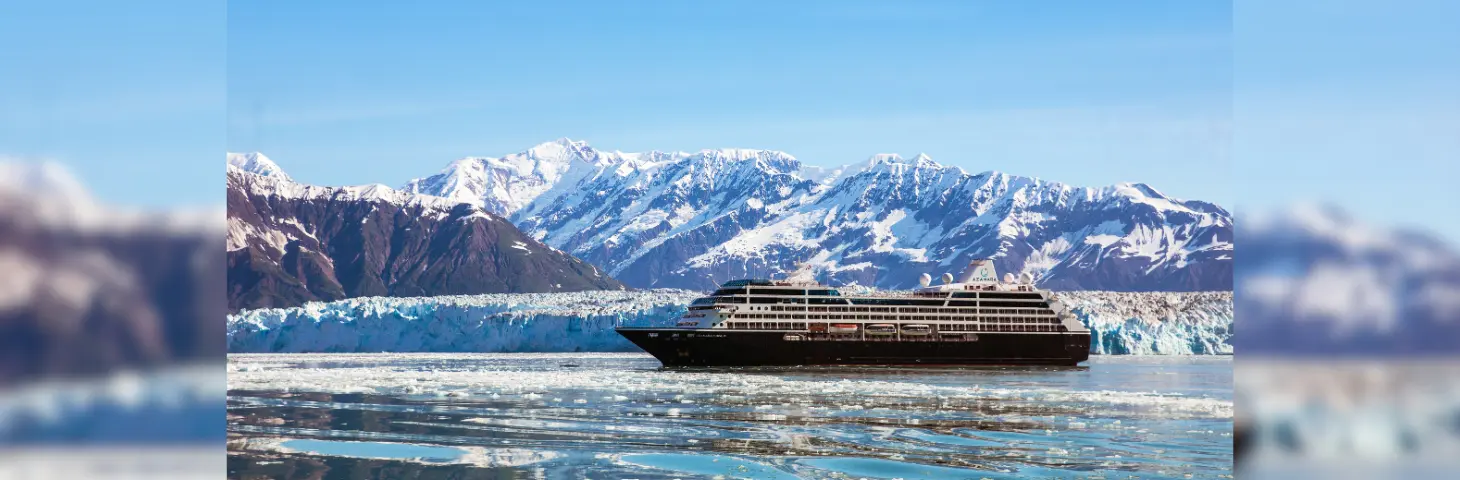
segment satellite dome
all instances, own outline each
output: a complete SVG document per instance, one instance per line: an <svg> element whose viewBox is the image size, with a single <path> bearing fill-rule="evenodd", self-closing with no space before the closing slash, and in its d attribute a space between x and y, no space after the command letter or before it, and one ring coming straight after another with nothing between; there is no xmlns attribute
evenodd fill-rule
<svg viewBox="0 0 1460 480"><path fill-rule="evenodd" d="M1006 273L1004 277L1004 283L1011 283L1009 284L1015 283L1015 276L1010 272L1011 273Z"/></svg>
<svg viewBox="0 0 1460 480"><path fill-rule="evenodd" d="M944 273L942 276L942 284L949 284L953 283L954 277L952 273Z"/></svg>
<svg viewBox="0 0 1460 480"><path fill-rule="evenodd" d="M930 285L932 279L931 275L927 273L923 273L919 278L919 282L922 287L926 287Z"/></svg>
<svg viewBox="0 0 1460 480"><path fill-rule="evenodd" d="M1020 275L1019 279L1022 284L1033 284L1034 282L1033 276L1029 272L1025 272Z"/></svg>

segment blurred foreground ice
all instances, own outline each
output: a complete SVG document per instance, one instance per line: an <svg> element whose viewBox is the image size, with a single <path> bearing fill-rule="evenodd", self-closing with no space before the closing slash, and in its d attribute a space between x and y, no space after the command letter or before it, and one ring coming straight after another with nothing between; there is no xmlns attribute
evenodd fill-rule
<svg viewBox="0 0 1460 480"><path fill-rule="evenodd" d="M1336 477L1341 478L1452 478L1460 452L1460 256L1446 243L1418 231L1389 231L1367 225L1330 206L1302 206L1237 224L1241 252L1236 262L1236 306L1244 331L1235 340L1243 352L1236 367L1237 422L1240 440L1238 454L1246 478Z"/></svg>

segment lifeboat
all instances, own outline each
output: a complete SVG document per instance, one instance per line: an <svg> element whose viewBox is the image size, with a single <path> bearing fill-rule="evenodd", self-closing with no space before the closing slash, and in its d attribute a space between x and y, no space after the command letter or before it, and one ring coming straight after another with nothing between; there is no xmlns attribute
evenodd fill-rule
<svg viewBox="0 0 1460 480"><path fill-rule="evenodd" d="M856 333L858 330L858 324L833 324L828 327L827 332L832 334L841 333Z"/></svg>
<svg viewBox="0 0 1460 480"><path fill-rule="evenodd" d="M910 324L906 325L903 325L900 330L903 335L916 336L923 336L931 334L932 330L929 325L919 324Z"/></svg>
<svg viewBox="0 0 1460 480"><path fill-rule="evenodd" d="M866 334L871 335L892 335L897 333L897 327L892 324L871 324L866 327Z"/></svg>

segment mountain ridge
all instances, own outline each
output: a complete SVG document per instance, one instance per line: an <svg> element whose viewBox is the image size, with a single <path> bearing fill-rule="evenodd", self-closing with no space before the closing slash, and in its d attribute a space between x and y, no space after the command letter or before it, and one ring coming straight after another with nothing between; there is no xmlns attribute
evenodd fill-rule
<svg viewBox="0 0 1460 480"><path fill-rule="evenodd" d="M910 288L921 271L953 269L975 256L993 257L1001 270L1032 273L1045 286L1064 289L1148 290L1231 290L1231 214L1215 203L1175 199L1144 183L1129 182L1103 187L1081 187L994 171L972 174L959 167L939 164L923 153L909 159L893 154L876 154L861 163L829 168L805 164L786 152L750 149L707 149L696 152L609 153L581 142L561 138L509 156L461 158L436 174L407 182L402 190L475 204L505 217L534 238L601 266L633 287L708 288L727 277L780 275L801 261L814 264L831 280L890 288Z"/></svg>

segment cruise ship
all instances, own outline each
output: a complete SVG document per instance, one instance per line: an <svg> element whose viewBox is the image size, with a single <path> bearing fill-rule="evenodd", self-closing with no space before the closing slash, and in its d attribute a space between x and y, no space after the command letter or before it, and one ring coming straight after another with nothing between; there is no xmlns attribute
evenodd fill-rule
<svg viewBox="0 0 1460 480"><path fill-rule="evenodd" d="M814 281L751 279L728 281L708 296L694 300L674 327L618 327L616 331L669 367L720 366L875 365L898 366L977 365L1076 365L1088 359L1091 334L1050 292L1037 289L1027 274L1020 278L1008 273L1001 281L991 260L973 260L958 281L946 273L935 286L930 275L922 274L921 287L911 291L883 292L867 295L849 295Z"/></svg>

